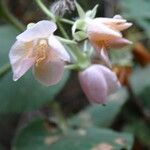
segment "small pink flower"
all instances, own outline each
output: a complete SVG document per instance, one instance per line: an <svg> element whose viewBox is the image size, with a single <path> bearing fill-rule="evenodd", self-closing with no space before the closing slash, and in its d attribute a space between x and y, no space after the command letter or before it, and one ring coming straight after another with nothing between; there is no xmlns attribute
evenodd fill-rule
<svg viewBox="0 0 150 150"><path fill-rule="evenodd" d="M82 88L85 94L89 100L90 102L94 103L98 103L102 104L106 103L107 97L108 95L113 93L117 90L120 85L115 74L110 70L104 66L103 65L95 64L91 66L83 71L79 73L79 80Z"/></svg>
<svg viewBox="0 0 150 150"><path fill-rule="evenodd" d="M103 57L103 56L104 52L100 52L102 51L100 50L106 51L107 48L120 48L129 44L132 44L132 42L122 37L122 35L121 31L122 31L132 26L132 23L129 23L119 15L117 15L112 18L96 18L92 20L89 20L87 28L87 31L88 37L90 41L96 49L99 54ZM107 52L105 52L106 54L104 57L108 59L107 57Z"/></svg>
<svg viewBox="0 0 150 150"><path fill-rule="evenodd" d="M122 36L121 31L122 31L132 26L132 23L129 23L119 15L117 15L112 18L96 18L92 20L89 20L87 30L88 36L90 41L94 44L101 48L101 47L105 46L103 47L111 46L110 42L111 43L115 42L116 46L118 42L118 44L120 48L120 44L131 44L131 42L122 38Z"/></svg>
<svg viewBox="0 0 150 150"><path fill-rule="evenodd" d="M61 80L63 74L65 62L63 61L70 61L70 57L63 46L57 39L53 34L54 32L57 28L55 23L50 21L42 20L44 21L40 21L31 27L25 30L24 32L17 36L17 40L14 44L10 50L9 56L11 65L12 65L13 75L13 80L16 81L22 76L33 66L33 72L36 78L43 84L47 86L53 85L57 83Z"/></svg>

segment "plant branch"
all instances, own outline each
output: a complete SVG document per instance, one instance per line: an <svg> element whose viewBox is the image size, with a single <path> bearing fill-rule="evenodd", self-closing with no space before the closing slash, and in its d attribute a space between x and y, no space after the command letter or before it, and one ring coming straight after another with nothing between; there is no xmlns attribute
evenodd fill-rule
<svg viewBox="0 0 150 150"><path fill-rule="evenodd" d="M49 17L55 22L55 17L46 6L45 6L41 0L35 0L35 1L37 4L45 14Z"/></svg>

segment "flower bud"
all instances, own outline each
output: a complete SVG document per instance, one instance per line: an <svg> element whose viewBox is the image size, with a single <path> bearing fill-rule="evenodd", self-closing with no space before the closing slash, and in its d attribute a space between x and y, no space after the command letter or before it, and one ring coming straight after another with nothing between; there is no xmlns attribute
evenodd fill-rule
<svg viewBox="0 0 150 150"><path fill-rule="evenodd" d="M69 12L69 13L75 9L75 5L73 0L59 0L56 2L54 2L50 8L51 12L55 14L55 15L62 16L60 17L65 16L63 15L67 12Z"/></svg>
<svg viewBox="0 0 150 150"><path fill-rule="evenodd" d="M102 65L96 64L95 65L91 65L90 67L79 73L79 79L81 86L82 89L89 100L90 102L94 103L105 104L107 100L107 96L110 94L114 93L120 85L115 74L116 73L114 73L106 67Z"/></svg>

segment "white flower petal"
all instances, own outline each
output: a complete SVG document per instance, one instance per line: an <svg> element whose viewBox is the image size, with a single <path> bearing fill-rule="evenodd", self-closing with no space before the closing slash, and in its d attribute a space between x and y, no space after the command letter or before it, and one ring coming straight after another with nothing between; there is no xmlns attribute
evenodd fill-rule
<svg viewBox="0 0 150 150"><path fill-rule="evenodd" d="M103 40L101 41L110 40L112 39L112 40L119 37L122 37L122 34L121 33L117 31L112 29L105 25L100 22L93 20L94 21L90 21L87 29L88 37L89 37L91 41L98 41Z"/></svg>
<svg viewBox="0 0 150 150"><path fill-rule="evenodd" d="M16 41L18 42L15 42L11 49L10 50L9 57L10 61L13 71L13 79L14 81L18 80L21 76L25 74L28 69L34 64L35 60L34 58L30 58L26 57L27 55L28 50L23 49L25 48L25 44L21 42Z"/></svg>
<svg viewBox="0 0 150 150"><path fill-rule="evenodd" d="M107 83L107 87L108 91L107 90L108 94L107 92L108 95L113 93L116 92L116 91L120 85L117 78L116 74L111 71L111 70L106 67L101 65L97 65L97 69L99 69L103 74Z"/></svg>
<svg viewBox="0 0 150 150"><path fill-rule="evenodd" d="M57 28L57 27L55 23L51 21L43 20L44 21L40 21L34 25L33 26L33 27L26 29L24 32L17 36L17 40L21 41L26 42L32 41L39 38L46 38L54 32Z"/></svg>
<svg viewBox="0 0 150 150"><path fill-rule="evenodd" d="M97 69L97 65L93 65L91 66L85 70L79 73L79 80L82 88L85 94L86 95L90 102L95 103L100 103L102 104L106 102L107 94L107 85L106 81L102 72Z"/></svg>
<svg viewBox="0 0 150 150"><path fill-rule="evenodd" d="M68 53L65 49L64 47L54 35L50 35L52 36L49 36L48 40L49 46L50 46L52 50L54 50L57 54L62 60L70 62L70 57Z"/></svg>
<svg viewBox="0 0 150 150"><path fill-rule="evenodd" d="M64 70L64 62L60 60L56 60L58 61L50 61L42 64L40 65L39 63L39 66L34 66L33 72L35 76L39 82L46 86L51 86L57 84L62 78Z"/></svg>

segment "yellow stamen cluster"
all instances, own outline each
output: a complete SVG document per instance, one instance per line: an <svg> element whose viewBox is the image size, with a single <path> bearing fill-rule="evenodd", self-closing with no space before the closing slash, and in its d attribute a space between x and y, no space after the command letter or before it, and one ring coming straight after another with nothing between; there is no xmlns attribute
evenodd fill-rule
<svg viewBox="0 0 150 150"><path fill-rule="evenodd" d="M46 40L40 40L36 46L35 49L36 65L37 66L44 60L46 59L47 55L46 56L46 51L48 48L48 44Z"/></svg>

